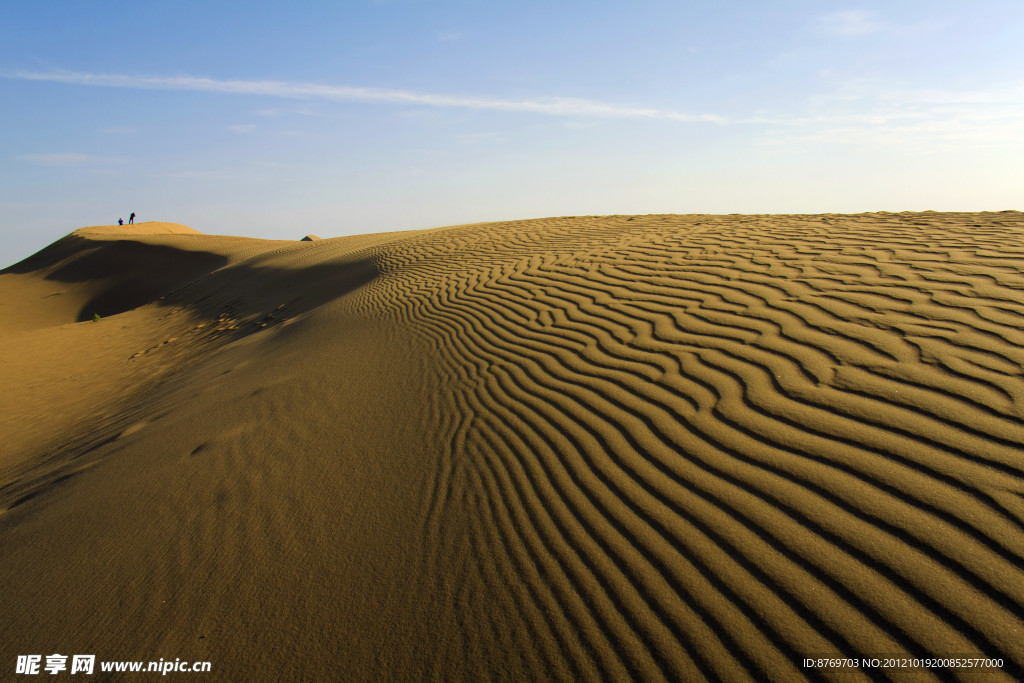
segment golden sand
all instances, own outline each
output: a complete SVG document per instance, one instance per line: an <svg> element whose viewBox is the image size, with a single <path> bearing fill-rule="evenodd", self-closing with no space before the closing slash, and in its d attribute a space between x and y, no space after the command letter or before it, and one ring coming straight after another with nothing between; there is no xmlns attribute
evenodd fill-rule
<svg viewBox="0 0 1024 683"><path fill-rule="evenodd" d="M567 217L308 241L274 241L206 235L169 223L83 228L0 274L0 666L12 665L17 654L92 653L105 660L209 660L208 680L563 679L775 680L960 677L949 670L826 672L803 667L804 657L984 657L1004 660L985 680L1018 677L1024 672L1024 213L950 213L844 215Z"/></svg>

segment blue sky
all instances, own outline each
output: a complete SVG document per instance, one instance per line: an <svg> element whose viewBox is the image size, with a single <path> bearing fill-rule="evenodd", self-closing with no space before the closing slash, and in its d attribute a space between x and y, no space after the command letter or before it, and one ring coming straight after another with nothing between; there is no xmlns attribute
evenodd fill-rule
<svg viewBox="0 0 1024 683"><path fill-rule="evenodd" d="M13 263L78 226L116 222L117 217L180 222L209 233L292 239L311 232L325 237L491 220L610 213L750 213L1024 209L1024 4L1020 0L843 2L812 0L663 2L444 0L367 0L288 4L276 2L12 2L0 3L0 266Z"/></svg>

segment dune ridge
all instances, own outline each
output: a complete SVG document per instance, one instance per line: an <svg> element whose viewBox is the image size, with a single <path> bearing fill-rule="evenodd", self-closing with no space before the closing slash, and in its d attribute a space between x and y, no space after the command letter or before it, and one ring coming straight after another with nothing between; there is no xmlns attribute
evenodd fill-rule
<svg viewBox="0 0 1024 683"><path fill-rule="evenodd" d="M209 658L222 680L324 676L367 680L381 677L707 680L961 678L977 672L941 670L836 672L803 668L804 657L980 657L1004 660L992 678L1024 675L1024 213L564 217L297 242L202 235L165 223L141 233L84 229L0 274L0 310L13 323L0 334L0 362L15 369L1 396L0 583L12 598L0 606L0 631L15 652L90 646L110 659ZM52 546L69 554L53 567Z"/></svg>

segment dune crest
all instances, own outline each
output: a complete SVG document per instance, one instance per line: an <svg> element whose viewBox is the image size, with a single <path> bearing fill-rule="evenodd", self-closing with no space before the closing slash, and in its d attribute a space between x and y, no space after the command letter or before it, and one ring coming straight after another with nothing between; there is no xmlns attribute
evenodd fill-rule
<svg viewBox="0 0 1024 683"><path fill-rule="evenodd" d="M84 227L73 232L74 235L133 235L156 234L203 234L193 228L177 223L153 221L130 224L118 225L107 225Z"/></svg>
<svg viewBox="0 0 1024 683"><path fill-rule="evenodd" d="M807 657L978 657L1002 661L986 677L1011 681L1024 673L1024 213L921 213L563 217L303 242L208 236L169 223L146 234L84 228L0 274L0 309L14 322L0 331L0 364L13 369L0 395L0 516L0 633L12 655L53 648L117 659L184 658L213 661L214 679L804 680L839 675L802 667ZM918 668L911 674L927 681L967 674ZM860 680L909 673L877 670L842 675Z"/></svg>

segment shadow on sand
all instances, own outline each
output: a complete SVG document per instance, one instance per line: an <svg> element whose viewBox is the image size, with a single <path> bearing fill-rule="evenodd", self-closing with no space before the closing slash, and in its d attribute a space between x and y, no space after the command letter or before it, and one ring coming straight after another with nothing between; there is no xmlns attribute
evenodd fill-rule
<svg viewBox="0 0 1024 683"><path fill-rule="evenodd" d="M78 310L76 322L91 320L95 314L105 318L152 303L186 308L204 320L215 320L228 316L235 320L272 313L276 324L342 296L369 282L380 273L373 258L343 258L302 268L280 268L253 264L259 257L228 266L228 257L216 253L181 249L131 240L93 240L77 235L69 235L22 261L3 270L0 274L27 274L46 270L44 280L83 285L84 302ZM314 249L324 242L303 243L303 249Z"/></svg>

